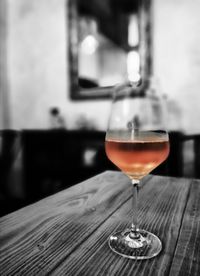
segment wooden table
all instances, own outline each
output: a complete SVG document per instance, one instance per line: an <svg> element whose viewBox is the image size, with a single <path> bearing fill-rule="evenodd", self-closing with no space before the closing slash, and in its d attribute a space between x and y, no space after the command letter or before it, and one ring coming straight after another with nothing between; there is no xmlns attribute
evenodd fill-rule
<svg viewBox="0 0 200 276"><path fill-rule="evenodd" d="M93 275L146 275L182 275L200 275L200 180L174 178L155 176L148 176L142 181L140 190L139 221L141 228L145 228L159 236L163 244L163 249L158 256L150 260L138 261L127 259L113 253L110 249L107 242L110 233L118 229L122 229L131 224L131 185L128 178L119 172L106 172L93 178L6 216L0 219L0 275L57 275Z"/></svg>

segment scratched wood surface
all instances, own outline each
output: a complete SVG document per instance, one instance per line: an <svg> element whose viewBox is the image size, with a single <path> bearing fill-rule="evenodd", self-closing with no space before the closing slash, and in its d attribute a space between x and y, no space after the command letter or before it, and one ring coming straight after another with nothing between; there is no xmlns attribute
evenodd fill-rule
<svg viewBox="0 0 200 276"><path fill-rule="evenodd" d="M120 172L106 172L95 177L11 214L0 218L0 275L93 275L196 275L200 275L200 221L200 203L199 199L200 193L200 181L196 180L155 176L147 176L142 182L140 187L139 212L139 222L140 226L158 235L162 241L163 248L159 256L147 261L136 261L127 259L114 254L109 248L107 241L110 233L118 229L122 229L131 224L131 185L129 179Z"/></svg>

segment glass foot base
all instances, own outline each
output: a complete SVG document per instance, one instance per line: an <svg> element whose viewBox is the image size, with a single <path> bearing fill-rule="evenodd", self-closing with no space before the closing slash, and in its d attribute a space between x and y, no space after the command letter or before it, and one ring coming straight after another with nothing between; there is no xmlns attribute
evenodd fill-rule
<svg viewBox="0 0 200 276"><path fill-rule="evenodd" d="M140 260L145 259L149 259L158 255L162 248L162 246L161 242L159 238L153 234L147 231L143 230L139 230L139 236L138 238L134 238L130 237L130 229L126 229L126 230L121 232L117 232L113 234L109 237L109 245L112 250L116 253L122 256L127 258Z"/></svg>

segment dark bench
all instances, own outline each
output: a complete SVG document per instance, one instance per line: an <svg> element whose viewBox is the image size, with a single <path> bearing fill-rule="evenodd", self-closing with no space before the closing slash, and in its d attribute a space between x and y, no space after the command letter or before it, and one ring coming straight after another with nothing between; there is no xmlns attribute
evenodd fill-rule
<svg viewBox="0 0 200 276"><path fill-rule="evenodd" d="M106 170L118 170L107 158L104 147L105 132L101 131L69 130L24 130L19 132L10 130L0 131L0 147L0 208L2 204L8 212L64 189ZM152 172L152 174L182 177L191 177L200 178L200 135L185 135L180 132L170 132L170 154L167 160ZM23 195L20 200L13 192L12 185L21 187ZM21 171L16 172L16 158L17 160L17 169ZM187 147L190 143L190 148Z"/></svg>

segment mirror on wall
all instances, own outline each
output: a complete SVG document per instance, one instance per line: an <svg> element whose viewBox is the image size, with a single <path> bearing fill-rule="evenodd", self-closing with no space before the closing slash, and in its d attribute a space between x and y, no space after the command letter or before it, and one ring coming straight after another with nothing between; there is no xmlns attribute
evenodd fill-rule
<svg viewBox="0 0 200 276"><path fill-rule="evenodd" d="M93 99L106 98L110 96L113 86L126 80L137 81L142 75L142 78L148 77L151 71L151 13L150 11L151 5L150 1L132 0L72 0L67 0L67 6L68 13L69 52L70 94L71 99L77 100L82 99Z"/></svg>

